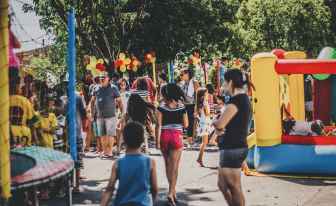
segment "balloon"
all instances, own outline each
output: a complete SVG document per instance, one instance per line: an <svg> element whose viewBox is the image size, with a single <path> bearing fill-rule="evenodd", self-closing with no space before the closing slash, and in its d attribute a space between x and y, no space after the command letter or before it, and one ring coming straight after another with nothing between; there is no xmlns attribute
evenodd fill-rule
<svg viewBox="0 0 336 206"><path fill-rule="evenodd" d="M196 62L199 63L201 62L201 59L198 58Z"/></svg>
<svg viewBox="0 0 336 206"><path fill-rule="evenodd" d="M156 57L152 57L150 60L150 62L155 62L156 61Z"/></svg>
<svg viewBox="0 0 336 206"><path fill-rule="evenodd" d="M126 66L125 65L121 65L120 67L120 71L123 72L127 71L126 70Z"/></svg>
<svg viewBox="0 0 336 206"><path fill-rule="evenodd" d="M155 52L152 52L150 53L153 58L155 56Z"/></svg>
<svg viewBox="0 0 336 206"><path fill-rule="evenodd" d="M196 59L198 58L194 57L191 59L195 62L198 60Z"/></svg>
<svg viewBox="0 0 336 206"><path fill-rule="evenodd" d="M90 63L91 68L92 67L96 67L96 62L92 61Z"/></svg>
<svg viewBox="0 0 336 206"><path fill-rule="evenodd" d="M91 73L93 73L98 69L95 67L91 67L90 69Z"/></svg>
<svg viewBox="0 0 336 206"><path fill-rule="evenodd" d="M104 60L102 59L100 59L96 62L99 63L103 64L104 62Z"/></svg>
<svg viewBox="0 0 336 206"><path fill-rule="evenodd" d="M139 62L137 61L133 61L133 65L136 66L137 66Z"/></svg>
<svg viewBox="0 0 336 206"><path fill-rule="evenodd" d="M240 61L239 63L238 59L235 63L236 66L240 65Z"/></svg>
<svg viewBox="0 0 336 206"><path fill-rule="evenodd" d="M137 72L137 67L133 68L133 71L136 72Z"/></svg>
<svg viewBox="0 0 336 206"><path fill-rule="evenodd" d="M137 67L141 66L141 62L139 60Z"/></svg>
<svg viewBox="0 0 336 206"><path fill-rule="evenodd" d="M106 69L103 65L101 69L99 70L104 71L106 70Z"/></svg>
<svg viewBox="0 0 336 206"><path fill-rule="evenodd" d="M193 59L193 55L191 55L190 54L189 59Z"/></svg>
<svg viewBox="0 0 336 206"><path fill-rule="evenodd" d="M119 66L123 65L123 60L119 59L115 62L117 62L117 67L121 67Z"/></svg>
<svg viewBox="0 0 336 206"><path fill-rule="evenodd" d="M130 68L131 70L135 67L134 66L133 64L130 64Z"/></svg>
<svg viewBox="0 0 336 206"><path fill-rule="evenodd" d="M125 60L125 54L124 53L120 53L119 55L119 59L124 60Z"/></svg>
<svg viewBox="0 0 336 206"><path fill-rule="evenodd" d="M126 70L130 70L130 66L128 64L126 68L128 69Z"/></svg>
<svg viewBox="0 0 336 206"><path fill-rule="evenodd" d="M151 54L147 54L146 58L150 59L151 57L152 59L152 55Z"/></svg>
<svg viewBox="0 0 336 206"><path fill-rule="evenodd" d="M98 69L100 69L104 66L100 63L99 63L95 65L97 66L95 67Z"/></svg>
<svg viewBox="0 0 336 206"><path fill-rule="evenodd" d="M97 60L95 56L94 56L90 58L90 62L91 61L97 62Z"/></svg>
<svg viewBox="0 0 336 206"><path fill-rule="evenodd" d="M193 63L194 66L197 66L198 64L195 60Z"/></svg>
<svg viewBox="0 0 336 206"><path fill-rule="evenodd" d="M136 61L138 59L136 57L132 57L131 61Z"/></svg>
<svg viewBox="0 0 336 206"><path fill-rule="evenodd" d="M150 61L150 59L148 58L144 60L146 61L144 62L149 63Z"/></svg>
<svg viewBox="0 0 336 206"><path fill-rule="evenodd" d="M199 58L199 54L197 52L196 54L195 52L194 57Z"/></svg>
<svg viewBox="0 0 336 206"><path fill-rule="evenodd" d="M188 64L193 64L193 60L192 59L188 61L190 63Z"/></svg>
<svg viewBox="0 0 336 206"><path fill-rule="evenodd" d="M330 75L331 74L312 74L313 77L318 80L323 80L327 79Z"/></svg>
<svg viewBox="0 0 336 206"><path fill-rule="evenodd" d="M129 64L131 63L131 59L130 58L126 58L124 62L127 66Z"/></svg>
<svg viewBox="0 0 336 206"><path fill-rule="evenodd" d="M91 66L89 64L88 66L87 64L86 69L89 70Z"/></svg>

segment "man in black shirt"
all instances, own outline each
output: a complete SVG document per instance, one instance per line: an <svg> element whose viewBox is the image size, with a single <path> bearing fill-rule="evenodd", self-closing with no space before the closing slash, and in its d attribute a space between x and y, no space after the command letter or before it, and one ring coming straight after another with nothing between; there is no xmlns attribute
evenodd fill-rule
<svg viewBox="0 0 336 206"><path fill-rule="evenodd" d="M90 101L89 92L89 88L91 84L93 84L91 71L89 70L87 70L85 76L82 80L81 83L83 96L87 106L89 102Z"/></svg>

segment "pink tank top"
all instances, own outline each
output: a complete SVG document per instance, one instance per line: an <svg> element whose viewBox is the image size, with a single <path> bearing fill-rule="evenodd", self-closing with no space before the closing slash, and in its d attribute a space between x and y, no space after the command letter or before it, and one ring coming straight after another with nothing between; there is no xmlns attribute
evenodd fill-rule
<svg viewBox="0 0 336 206"><path fill-rule="evenodd" d="M19 60L16 55L13 51L14 46L13 45L13 33L10 28L9 31L9 67L19 67Z"/></svg>

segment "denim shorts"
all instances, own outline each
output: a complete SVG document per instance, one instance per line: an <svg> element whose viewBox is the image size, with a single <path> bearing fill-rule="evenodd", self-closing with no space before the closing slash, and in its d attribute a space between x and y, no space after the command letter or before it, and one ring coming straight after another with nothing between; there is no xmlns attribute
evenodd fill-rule
<svg viewBox="0 0 336 206"><path fill-rule="evenodd" d="M219 164L221 168L241 168L243 164L243 163L246 158L248 154L249 150L248 148L241 148L237 149L220 149L220 162Z"/></svg>
<svg viewBox="0 0 336 206"><path fill-rule="evenodd" d="M98 132L100 136L100 137L105 136L116 136L116 117L112 117L108 118L99 118L97 119L98 127Z"/></svg>

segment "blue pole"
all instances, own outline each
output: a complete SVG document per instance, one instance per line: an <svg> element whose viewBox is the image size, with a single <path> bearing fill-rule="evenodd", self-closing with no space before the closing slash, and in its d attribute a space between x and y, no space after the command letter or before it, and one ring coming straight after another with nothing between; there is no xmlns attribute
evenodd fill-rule
<svg viewBox="0 0 336 206"><path fill-rule="evenodd" d="M69 98L68 102L69 122L69 129L70 153L74 160L77 161L77 145L76 122L76 96L75 92L76 82L76 76L75 72L76 68L75 53L75 16L73 7L70 7L70 12L68 15L68 27L69 31L68 36L68 57L69 79Z"/></svg>
<svg viewBox="0 0 336 206"><path fill-rule="evenodd" d="M174 65L173 67L174 63L173 65L173 60L171 60L171 70L172 76L171 74L172 79L171 82L174 82Z"/></svg>

